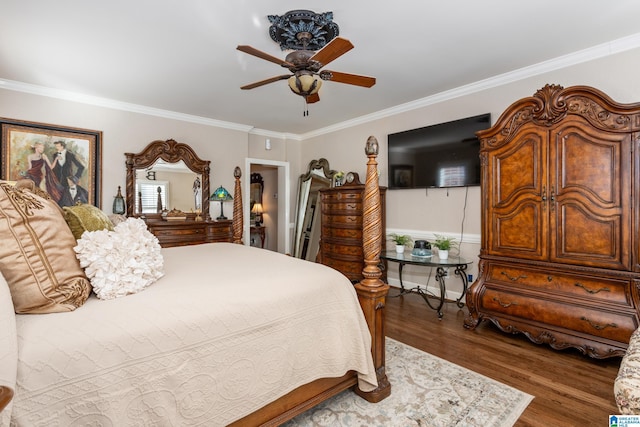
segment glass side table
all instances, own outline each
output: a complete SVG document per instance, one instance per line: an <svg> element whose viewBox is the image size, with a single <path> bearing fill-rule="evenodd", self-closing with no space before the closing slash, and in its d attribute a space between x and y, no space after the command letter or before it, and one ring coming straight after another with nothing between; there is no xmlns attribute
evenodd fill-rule
<svg viewBox="0 0 640 427"><path fill-rule="evenodd" d="M381 253L380 258L391 262L395 262L399 264L399 279L401 288L399 296L408 293L418 293L425 301L429 307L437 311L439 320L443 317L442 308L445 302L446 287L445 280L446 275L445 268L454 268L454 274L461 278L463 285L463 292L456 301L457 307L461 308L465 305L461 300L465 296L468 285L468 278L466 272L467 266L471 264L472 262L460 257L451 257L442 260L436 256L420 257L412 255L409 253L396 253L394 250ZM439 297L427 290L426 285L424 290L418 286L408 289L404 287L402 275L404 265L415 265L436 268L436 274L435 278L439 285L440 289L440 295ZM438 298L438 306L432 305L429 297Z"/></svg>

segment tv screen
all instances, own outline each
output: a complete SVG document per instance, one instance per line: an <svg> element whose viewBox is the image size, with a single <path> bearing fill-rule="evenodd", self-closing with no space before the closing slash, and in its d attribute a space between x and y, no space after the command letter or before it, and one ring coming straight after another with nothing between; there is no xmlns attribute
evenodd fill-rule
<svg viewBox="0 0 640 427"><path fill-rule="evenodd" d="M388 189L395 189L474 186L480 184L480 176L479 141L475 135L476 131L487 129L491 126L491 118L489 113L481 115L392 134L388 134L388 160L389 170Z"/></svg>

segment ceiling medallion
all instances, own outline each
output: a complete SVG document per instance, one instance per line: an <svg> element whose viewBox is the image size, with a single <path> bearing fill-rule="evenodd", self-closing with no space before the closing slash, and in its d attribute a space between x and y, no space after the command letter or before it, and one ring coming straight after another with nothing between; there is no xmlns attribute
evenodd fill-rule
<svg viewBox="0 0 640 427"><path fill-rule="evenodd" d="M281 50L307 50L316 51L322 48L339 34L339 28L337 24L333 22L333 12L327 12L319 14L306 10L294 10L288 12L281 16L275 15L268 15L268 19L272 24L269 29L269 34L274 41L280 44Z"/></svg>

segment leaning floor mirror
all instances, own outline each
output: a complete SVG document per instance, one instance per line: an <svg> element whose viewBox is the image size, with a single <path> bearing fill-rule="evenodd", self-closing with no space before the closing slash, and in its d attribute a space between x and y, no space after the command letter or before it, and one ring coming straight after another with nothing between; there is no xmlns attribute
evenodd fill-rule
<svg viewBox="0 0 640 427"><path fill-rule="evenodd" d="M312 261L315 261L319 248L321 226L320 221L321 216L319 202L319 190L332 187L334 176L337 172L330 169L329 163L325 158L310 161L306 174L300 175L299 182L296 209L294 240L293 245L294 249L293 253L295 257Z"/></svg>

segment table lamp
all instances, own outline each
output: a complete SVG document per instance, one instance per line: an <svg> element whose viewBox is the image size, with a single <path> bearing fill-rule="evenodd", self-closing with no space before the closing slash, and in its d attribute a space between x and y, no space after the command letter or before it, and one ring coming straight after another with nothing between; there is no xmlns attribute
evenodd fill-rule
<svg viewBox="0 0 640 427"><path fill-rule="evenodd" d="M221 204L221 211L220 216L215 219L219 220L224 220L228 219L224 216L223 207L223 202L233 200L233 198L230 194L224 187L220 186L214 191L209 199L211 201L219 201Z"/></svg>
<svg viewBox="0 0 640 427"><path fill-rule="evenodd" d="M255 222L256 226L260 226L262 222L262 215L264 211L262 205L263 204L255 202L251 210L251 212L255 214Z"/></svg>

